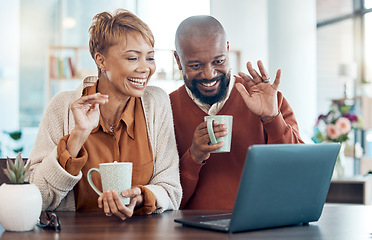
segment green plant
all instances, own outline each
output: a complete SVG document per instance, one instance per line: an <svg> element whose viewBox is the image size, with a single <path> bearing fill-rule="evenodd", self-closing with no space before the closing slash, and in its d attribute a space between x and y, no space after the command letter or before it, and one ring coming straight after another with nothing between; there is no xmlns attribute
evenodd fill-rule
<svg viewBox="0 0 372 240"><path fill-rule="evenodd" d="M9 179L10 183L17 184L21 184L25 183L25 179L28 177L30 168L30 164L29 162L25 165L20 153L18 153L15 159L14 164L11 159L7 157L7 168L3 170L5 174Z"/></svg>
<svg viewBox="0 0 372 240"><path fill-rule="evenodd" d="M7 134L13 141L14 144L13 144L7 147L10 149L15 153L21 153L23 150L23 146L19 146L19 144L16 144L21 139L22 135L22 131L21 130L18 130L10 132L6 131L3 131L3 133ZM14 145L15 144L15 147Z"/></svg>

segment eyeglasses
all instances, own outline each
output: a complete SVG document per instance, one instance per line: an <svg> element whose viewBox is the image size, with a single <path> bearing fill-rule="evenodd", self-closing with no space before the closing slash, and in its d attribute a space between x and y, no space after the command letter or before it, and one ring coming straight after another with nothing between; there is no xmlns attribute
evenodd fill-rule
<svg viewBox="0 0 372 240"><path fill-rule="evenodd" d="M46 213L46 217L47 223L43 223L40 221L40 217L37 223L37 226L44 229L49 229L57 231L60 231L61 229L61 225L58 216L54 213L44 212Z"/></svg>

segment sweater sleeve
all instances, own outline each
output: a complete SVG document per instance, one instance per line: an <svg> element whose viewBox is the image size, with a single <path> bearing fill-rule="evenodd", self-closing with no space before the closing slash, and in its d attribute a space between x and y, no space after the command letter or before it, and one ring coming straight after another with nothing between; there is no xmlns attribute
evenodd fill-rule
<svg viewBox="0 0 372 240"><path fill-rule="evenodd" d="M194 192L198 182L199 178L199 174L202 167L205 163L198 163L193 160L188 149L181 158L180 161L180 178L183 191L183 197L181 203L180 209L183 209L185 207L192 196Z"/></svg>
<svg viewBox="0 0 372 240"><path fill-rule="evenodd" d="M68 134L69 118L69 105L79 94L71 91L58 94L47 107L41 121L36 139L28 160L31 164L30 168L31 172L28 181L36 185L39 189L41 193L43 201L42 210L68 210L73 211L75 208L75 204L73 196L73 188L83 175L79 172L76 176L68 173L60 164L58 160L57 149L57 144L62 137Z"/></svg>
<svg viewBox="0 0 372 240"><path fill-rule="evenodd" d="M297 122L293 111L286 99L285 99L280 92L278 95L279 108L280 110L278 115L269 121L263 124L266 133L268 138L267 143L270 144L298 143L304 143L300 136Z"/></svg>
<svg viewBox="0 0 372 240"><path fill-rule="evenodd" d="M182 191L179 174L179 160L174 131L172 113L169 99L167 94L159 88L148 86L143 98L143 102L149 136L152 148L154 160L154 171L151 179L148 185L144 186L152 192L156 199L156 206L155 213L159 213L168 210L175 210L179 208L182 195Z"/></svg>

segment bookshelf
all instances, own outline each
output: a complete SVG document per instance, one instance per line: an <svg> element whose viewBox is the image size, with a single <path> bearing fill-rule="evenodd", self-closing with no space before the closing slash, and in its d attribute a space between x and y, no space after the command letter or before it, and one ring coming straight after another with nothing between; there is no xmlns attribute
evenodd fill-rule
<svg viewBox="0 0 372 240"><path fill-rule="evenodd" d="M80 84L84 77L91 75L96 75L97 71L94 62L91 57L87 46L53 46L49 46L48 53L48 85L47 96L49 101L56 93L65 90L70 90L76 88Z"/></svg>

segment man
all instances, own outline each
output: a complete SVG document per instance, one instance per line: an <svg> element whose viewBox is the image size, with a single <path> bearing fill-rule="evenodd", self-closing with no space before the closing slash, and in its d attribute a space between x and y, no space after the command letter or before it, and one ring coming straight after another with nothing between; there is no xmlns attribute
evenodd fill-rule
<svg viewBox="0 0 372 240"><path fill-rule="evenodd" d="M293 112L287 101L278 90L280 81L281 71L277 71L275 81L270 85L268 74L261 61L258 61L259 73L253 69L251 62L247 62L247 68L250 75L240 73L232 79L229 64L229 43L222 25L214 18L210 16L194 16L184 20L177 29L175 42L176 48L175 57L180 70L182 71L185 84L170 94L174 119L176 138L180 159L180 166L181 182L183 189L182 209L232 209L233 207L248 147L253 144L303 143L300 137L296 120ZM204 117L205 115L233 115L233 123L231 149L230 153L210 153L223 145L223 141L211 146ZM214 122L214 130L216 138L227 135L226 125Z"/></svg>

